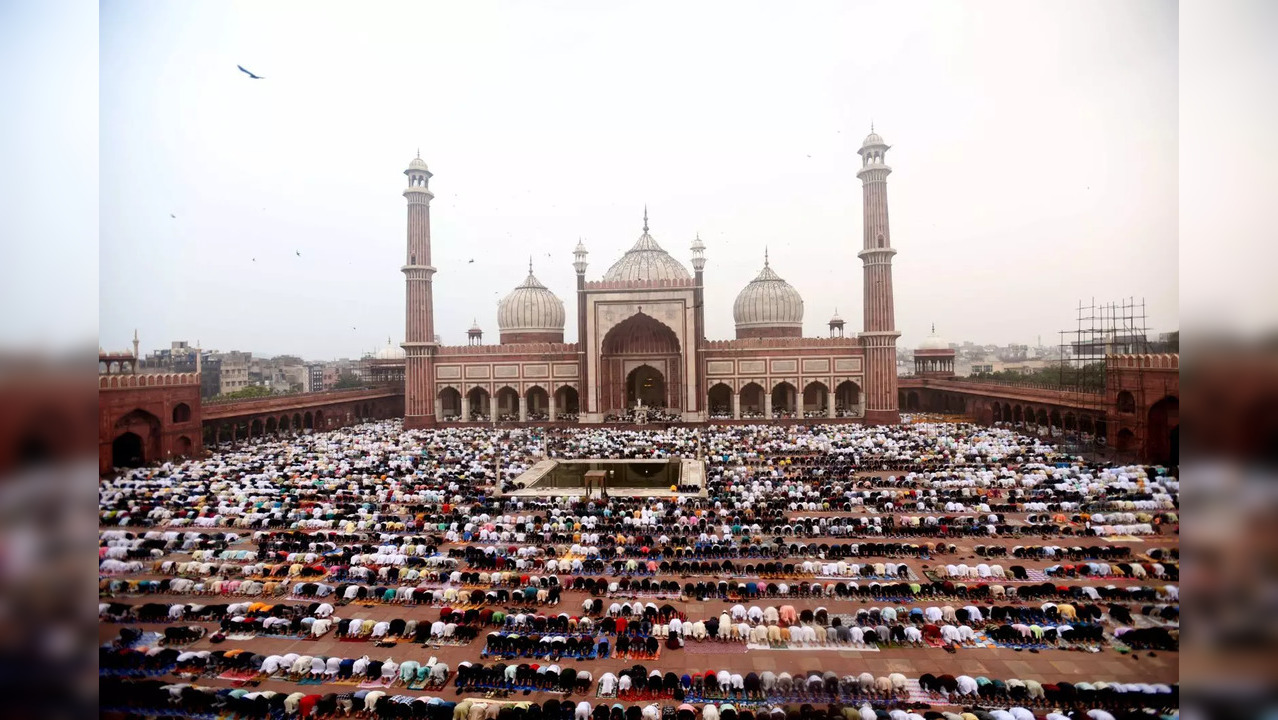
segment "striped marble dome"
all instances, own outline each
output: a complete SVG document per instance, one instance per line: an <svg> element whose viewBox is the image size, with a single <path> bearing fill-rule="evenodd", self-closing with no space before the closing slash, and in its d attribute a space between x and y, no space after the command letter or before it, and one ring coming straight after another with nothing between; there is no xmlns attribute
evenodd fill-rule
<svg viewBox="0 0 1278 720"><path fill-rule="evenodd" d="M503 299L499 303L497 320L500 332L562 332L565 324L565 311L563 302L536 278L530 265L529 274L525 280Z"/></svg>
<svg viewBox="0 0 1278 720"><path fill-rule="evenodd" d="M738 330L752 328L775 327L801 328L803 317L803 300L798 291L775 272L766 258L761 273L738 294L733 307L734 319Z"/></svg>

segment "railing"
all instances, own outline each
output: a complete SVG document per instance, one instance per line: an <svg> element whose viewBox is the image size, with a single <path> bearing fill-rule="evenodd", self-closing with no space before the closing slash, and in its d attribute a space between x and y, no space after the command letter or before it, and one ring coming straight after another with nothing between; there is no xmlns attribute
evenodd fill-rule
<svg viewBox="0 0 1278 720"><path fill-rule="evenodd" d="M201 405L208 406L214 406L253 401L260 401L307 396L327 396L336 398L360 392L375 391L395 391L403 388L395 383L380 383L378 384L368 384L357 387L311 392L304 391L275 393L249 397L230 397L220 396L203 400Z"/></svg>
<svg viewBox="0 0 1278 720"><path fill-rule="evenodd" d="M1051 383L1044 383L1028 381L1022 381L1000 378L986 378L975 376L968 377L950 377L933 379L969 384L982 384L1031 389L1046 390L1055 392L1097 395L1104 395L1104 389L1095 389ZM916 376L902 376L906 377L918 377Z"/></svg>

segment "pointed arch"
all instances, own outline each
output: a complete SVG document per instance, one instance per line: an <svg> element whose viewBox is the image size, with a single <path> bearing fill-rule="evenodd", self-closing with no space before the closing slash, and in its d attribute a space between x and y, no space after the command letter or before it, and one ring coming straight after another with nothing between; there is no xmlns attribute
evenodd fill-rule
<svg viewBox="0 0 1278 720"><path fill-rule="evenodd" d="M862 389L854 380L844 380L835 389L836 416L845 417L855 416L862 401ZM910 390L907 396L907 402L912 398L913 405L917 406L917 394Z"/></svg>
<svg viewBox="0 0 1278 720"><path fill-rule="evenodd" d="M548 413L550 396L546 389L540 385L533 385L525 391L524 399L527 404L527 415L529 420L535 420L540 421L549 419Z"/></svg>
<svg viewBox="0 0 1278 720"><path fill-rule="evenodd" d="M709 388L707 395L707 406L710 416L716 418L733 418L733 390L729 385L723 382L718 382Z"/></svg>
<svg viewBox="0 0 1278 720"><path fill-rule="evenodd" d="M491 405L491 395L487 388L481 385L474 385L468 390L466 395L471 417L465 419L468 421L476 420L480 421L490 419Z"/></svg>
<svg viewBox="0 0 1278 720"><path fill-rule="evenodd" d="M645 363L631 370L627 375L625 381L625 397L626 407L632 407L641 403L646 406L655 408L667 406L667 391L665 375L657 368Z"/></svg>
<svg viewBox="0 0 1278 720"><path fill-rule="evenodd" d="M557 389L555 393L555 408L557 417L551 420L557 420L563 417L574 418L578 415L580 411L578 389L572 386L565 384Z"/></svg>
<svg viewBox="0 0 1278 720"><path fill-rule="evenodd" d="M803 391L803 414L813 413L823 417L826 413L829 403L829 387L822 381L812 381L807 384Z"/></svg>
<svg viewBox="0 0 1278 720"><path fill-rule="evenodd" d="M770 394L771 405L774 417L793 416L797 414L798 398L798 392L794 385L787 381L782 381L775 384Z"/></svg>
<svg viewBox="0 0 1278 720"><path fill-rule="evenodd" d="M741 413L743 417L751 416L760 417L764 414L766 393L764 389L759 383L750 382L743 386L739 393Z"/></svg>
<svg viewBox="0 0 1278 720"><path fill-rule="evenodd" d="M450 385L440 387L439 396L441 412L441 420L455 420L460 418L462 413L461 407L462 403L462 397L460 392L454 387Z"/></svg>
<svg viewBox="0 0 1278 720"><path fill-rule="evenodd" d="M497 403L498 419L505 420L518 420L519 416L521 400L519 392L509 385L504 385L498 389L496 395Z"/></svg>

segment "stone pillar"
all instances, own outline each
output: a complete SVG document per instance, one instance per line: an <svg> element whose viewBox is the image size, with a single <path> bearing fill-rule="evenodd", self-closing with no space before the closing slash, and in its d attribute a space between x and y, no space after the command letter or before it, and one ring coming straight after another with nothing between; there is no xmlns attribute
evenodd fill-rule
<svg viewBox="0 0 1278 720"><path fill-rule="evenodd" d="M443 417L442 408L442 400L440 397L436 396L434 400L435 416L438 419Z"/></svg>
<svg viewBox="0 0 1278 720"><path fill-rule="evenodd" d="M548 412L549 420L553 423L556 419L556 399L554 391L553 392L548 393Z"/></svg>
<svg viewBox="0 0 1278 720"><path fill-rule="evenodd" d="M836 418L836 405L834 393L827 393L826 397L827 411L827 417L831 419Z"/></svg>
<svg viewBox="0 0 1278 720"><path fill-rule="evenodd" d="M497 396L495 393L490 396L490 417L491 421L496 422L498 417L498 403Z"/></svg>
<svg viewBox="0 0 1278 720"><path fill-rule="evenodd" d="M773 414L772 393L769 391L765 391L763 395L764 415L766 419L773 419Z"/></svg>
<svg viewBox="0 0 1278 720"><path fill-rule="evenodd" d="M734 419L739 420L741 419L741 401L739 392L734 391L732 395L732 415Z"/></svg>
<svg viewBox="0 0 1278 720"><path fill-rule="evenodd" d="M529 401L527 397L518 397L519 410L518 415L520 422L528 422L528 409Z"/></svg>
<svg viewBox="0 0 1278 720"><path fill-rule="evenodd" d="M461 400L461 421L466 422L470 421L470 403L468 395L462 395Z"/></svg>

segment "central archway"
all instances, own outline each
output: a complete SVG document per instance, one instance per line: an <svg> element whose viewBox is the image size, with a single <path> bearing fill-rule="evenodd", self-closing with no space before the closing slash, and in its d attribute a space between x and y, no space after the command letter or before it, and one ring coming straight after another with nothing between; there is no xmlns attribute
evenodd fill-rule
<svg viewBox="0 0 1278 720"><path fill-rule="evenodd" d="M641 403L648 407L664 407L666 403L666 385L664 375L654 367L644 364L630 371L626 379L626 407L632 407Z"/></svg>
<svg viewBox="0 0 1278 720"><path fill-rule="evenodd" d="M610 329L603 339L601 345L599 383L600 409L605 412L623 410L632 407L642 398L646 406L668 408L680 408L684 397L680 342L673 329L649 315L639 312ZM631 382L634 377L642 377L638 384Z"/></svg>

